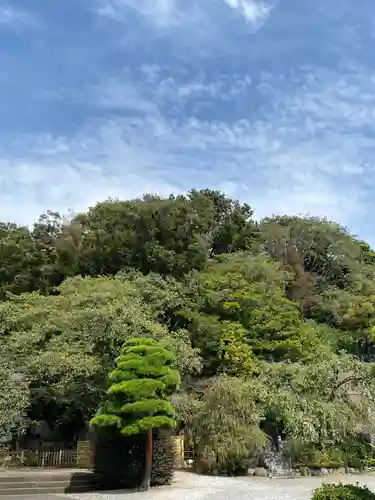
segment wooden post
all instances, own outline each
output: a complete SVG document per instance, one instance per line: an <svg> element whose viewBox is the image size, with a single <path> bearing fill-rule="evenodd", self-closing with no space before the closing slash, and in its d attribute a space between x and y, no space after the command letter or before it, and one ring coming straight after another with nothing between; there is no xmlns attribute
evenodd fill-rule
<svg viewBox="0 0 375 500"><path fill-rule="evenodd" d="M184 468L184 436L178 435L180 436L173 436L172 439L172 448L175 461L175 464L177 468Z"/></svg>
<svg viewBox="0 0 375 500"><path fill-rule="evenodd" d="M76 467L83 469L91 469L93 465L93 452L92 448L91 441L78 441L77 446L77 460Z"/></svg>

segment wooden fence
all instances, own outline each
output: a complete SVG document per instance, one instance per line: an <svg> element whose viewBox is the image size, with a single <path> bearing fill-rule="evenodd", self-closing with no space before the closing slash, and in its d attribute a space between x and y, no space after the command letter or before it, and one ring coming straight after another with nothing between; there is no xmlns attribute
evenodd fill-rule
<svg viewBox="0 0 375 500"><path fill-rule="evenodd" d="M79 441L75 450L67 450L63 449L57 450L50 450L42 449L37 451L28 449L19 449L15 451L5 448L0 450L0 468L6 467L11 468L31 467L34 468L67 468L92 469L93 465L93 449L90 441ZM172 444L176 467L181 468L186 467L187 461L191 461L194 457L191 447L184 447L184 436L177 436L172 438Z"/></svg>
<svg viewBox="0 0 375 500"><path fill-rule="evenodd" d="M77 467L77 450L45 451L22 450L14 451L2 450L4 451L0 451L0 467L23 467L58 468L73 468Z"/></svg>

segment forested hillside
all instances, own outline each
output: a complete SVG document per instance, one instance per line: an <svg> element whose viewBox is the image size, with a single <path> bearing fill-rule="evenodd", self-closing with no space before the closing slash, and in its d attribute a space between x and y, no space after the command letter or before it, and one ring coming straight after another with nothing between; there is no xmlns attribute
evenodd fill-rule
<svg viewBox="0 0 375 500"><path fill-rule="evenodd" d="M375 254L368 245L337 224L323 219L280 216L256 222L251 207L230 199L218 192L206 190L164 199L148 195L139 200L102 202L67 223L56 212L43 215L32 229L3 222L0 231L0 352L1 356L0 433L6 437L28 428L31 422L47 421L59 439L72 439L80 433L101 402L106 388L106 376L122 343L129 337L140 336L162 340L176 352L183 382L177 405L188 432L195 435L198 453L222 462L246 455L248 449L260 449L270 436L279 435L294 448L334 453L346 450L350 441L357 439L358 421L372 429L367 410L375 408L375 385L371 363L375 354ZM363 397L354 404L348 392L359 391Z"/></svg>

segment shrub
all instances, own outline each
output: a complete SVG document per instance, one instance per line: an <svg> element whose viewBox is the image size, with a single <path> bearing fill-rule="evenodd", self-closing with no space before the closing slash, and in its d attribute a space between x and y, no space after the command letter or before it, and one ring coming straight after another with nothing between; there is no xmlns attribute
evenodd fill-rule
<svg viewBox="0 0 375 500"><path fill-rule="evenodd" d="M231 458L228 458L222 471L225 475L230 476L246 476L250 467L251 463L250 459L245 457L235 457Z"/></svg>
<svg viewBox="0 0 375 500"><path fill-rule="evenodd" d="M358 436L354 439L349 439L342 444L342 448L347 455L351 457L355 457L364 461L373 456L373 450L369 438L362 436Z"/></svg>
<svg viewBox="0 0 375 500"><path fill-rule="evenodd" d="M128 489L138 488L141 484L144 472L144 446L145 436L130 436L126 437L113 433L104 435L97 433L94 437L94 469L97 479L97 487L102 490L113 489Z"/></svg>
<svg viewBox="0 0 375 500"><path fill-rule="evenodd" d="M339 450L327 451L311 450L307 450L304 454L299 456L299 460L296 465L300 467L306 467L310 469L318 469L322 468L333 469L338 469L342 467L347 464L344 453Z"/></svg>
<svg viewBox="0 0 375 500"><path fill-rule="evenodd" d="M363 470L365 465L365 461L357 456L349 455L346 457L346 464L347 466L361 471L362 470Z"/></svg>
<svg viewBox="0 0 375 500"><path fill-rule="evenodd" d="M305 466L301 467L300 467L299 471L302 477L303 476L310 476L311 474L311 472L309 468Z"/></svg>
<svg viewBox="0 0 375 500"><path fill-rule="evenodd" d="M254 394L256 394L251 382L237 378L221 375L210 380L203 385L201 394L187 398L183 405L182 414L190 436L194 437L194 444L196 461L195 466L200 473L218 475L245 475L250 465L250 456L256 456L269 442L268 436L260 429L261 413L257 407ZM195 410L191 417L191 408Z"/></svg>
<svg viewBox="0 0 375 500"><path fill-rule="evenodd" d="M224 457L218 457L210 450L205 449L197 455L194 466L197 473L208 475L237 477L240 476L246 476L250 467L255 465L254 459L245 455L235 456L237 455L228 455Z"/></svg>
<svg viewBox="0 0 375 500"><path fill-rule="evenodd" d="M117 434L111 435L104 435L100 434L95 436L94 472L96 473L98 489L104 490L111 489L138 489L142 482L145 464L144 451L146 436L142 435L128 436L125 437ZM174 471L174 458L169 436L164 433L155 430L153 434L153 447L151 481L151 486L159 486L169 484L172 479Z"/></svg>
<svg viewBox="0 0 375 500"><path fill-rule="evenodd" d="M368 437L362 435L358 435L353 439L349 439L341 445L345 455L345 466L361 470L368 464L368 460L373 457L373 449Z"/></svg>
<svg viewBox="0 0 375 500"><path fill-rule="evenodd" d="M161 435L153 438L153 453L151 481L151 486L162 486L171 484L175 468L175 462L171 443L170 436Z"/></svg>
<svg viewBox="0 0 375 500"><path fill-rule="evenodd" d="M357 485L327 484L315 490L312 500L375 500L375 494L370 491L367 487L361 487Z"/></svg>

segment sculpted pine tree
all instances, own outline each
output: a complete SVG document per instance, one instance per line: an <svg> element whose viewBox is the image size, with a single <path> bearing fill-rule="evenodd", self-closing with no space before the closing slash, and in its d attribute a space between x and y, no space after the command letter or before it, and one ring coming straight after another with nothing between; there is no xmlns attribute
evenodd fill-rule
<svg viewBox="0 0 375 500"><path fill-rule="evenodd" d="M107 401L92 420L91 425L95 428L115 428L124 436L133 435L143 433L147 434L145 457L145 473L141 489L149 489L151 481L152 461L152 430L158 428L174 428L176 424L175 417L175 410L169 399L179 386L180 380L180 374L175 368L175 356L159 343L151 339L136 338L127 340L124 345L120 355L116 360L116 367L109 375L109 388Z"/></svg>

